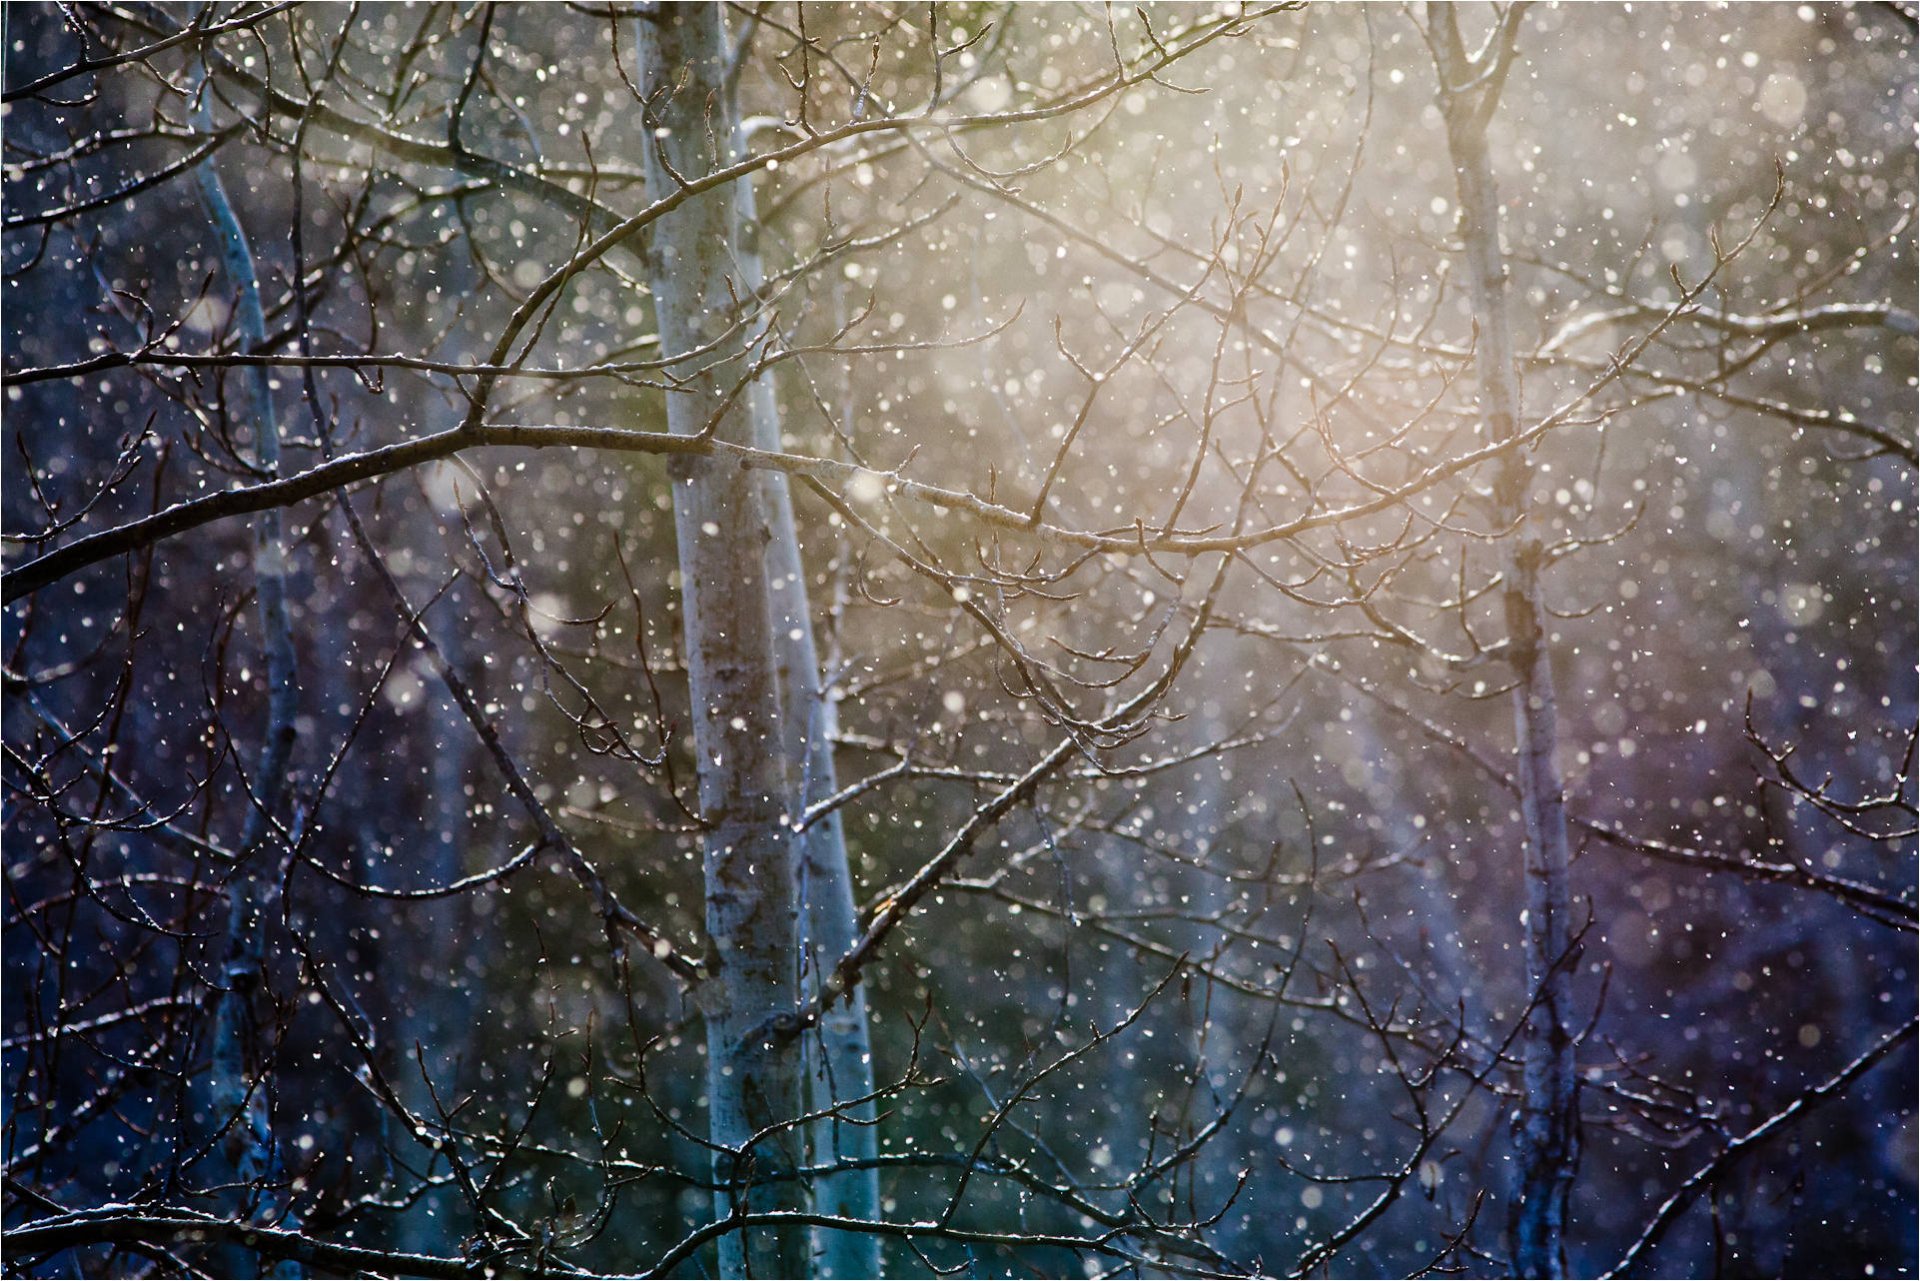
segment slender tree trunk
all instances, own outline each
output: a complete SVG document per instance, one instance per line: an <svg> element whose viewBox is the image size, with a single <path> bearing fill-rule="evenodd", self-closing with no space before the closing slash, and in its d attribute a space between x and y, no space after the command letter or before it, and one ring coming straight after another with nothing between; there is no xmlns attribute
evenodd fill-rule
<svg viewBox="0 0 1920 1281"><path fill-rule="evenodd" d="M1563 779L1555 755L1557 704L1538 583L1542 544L1539 518L1530 510L1531 463L1522 452L1502 458L1494 485L1497 522L1510 532L1502 542L1502 600L1514 686L1511 697L1526 848L1525 950L1532 1006L1522 1035L1523 1094L1517 1131L1517 1188L1509 1216L1513 1267L1522 1277L1566 1276L1564 1233L1578 1154L1578 1086L1572 1035L1569 858ZM1483 410L1492 441L1512 439L1519 423L1520 393L1506 293L1506 271L1500 244L1499 203L1485 132L1511 57L1518 14L1509 15L1480 55L1466 55L1451 4L1433 4L1433 34L1442 76L1441 96L1460 199L1460 223L1478 332L1476 354Z"/></svg>
<svg viewBox="0 0 1920 1281"><path fill-rule="evenodd" d="M788 1024L799 1003L796 875L797 853L788 815L769 547L776 534L754 477L737 466L702 459L678 461L672 468L684 618L705 844L706 910L714 973L702 990L708 1030L710 1139L716 1146L717 1212L802 1210L806 1191L798 1180L752 1183L770 1167L796 1168L804 1161L804 1134L792 1128L750 1147L753 1134L802 1113L801 1041ZM663 6L638 25L647 108L645 162L649 191L663 193L718 166L733 134L723 91L726 51L718 5ZM738 268L735 192L723 189L688 201L655 224L650 245L651 284L664 354L670 357L710 346L725 333L746 287ZM803 1227L752 1228L722 1238L720 1263L725 1276L802 1277L811 1274L807 1232ZM725 401L721 378L739 373L737 365L693 377L667 399L669 428L684 435L705 431ZM753 410L741 397L714 424L719 439L754 444ZM743 346L737 333L675 373L685 377Z"/></svg>
<svg viewBox="0 0 1920 1281"><path fill-rule="evenodd" d="M253 525L256 596L268 687L267 721L260 755L251 776L252 802L243 831L239 865L232 872L211 1058L210 1091L215 1121L228 1126L221 1144L235 1182L250 1189L245 1209L294 1227L278 1186L282 1180L265 1090L255 1083L265 1036L254 1011L266 976L266 915L276 879L264 856L272 841L271 817L285 799L298 704L296 666L287 598L288 558L280 510L258 515ZM223 268L235 295L236 330L246 350L265 345L266 331L254 261L242 227L210 158L195 168L200 192L217 236ZM280 434L266 368L253 366L240 375L255 437L255 463L272 476L280 473ZM210 112L203 99L199 107L201 128L211 130ZM253 1267L252 1251L231 1262ZM276 1275L301 1275L289 1262Z"/></svg>
<svg viewBox="0 0 1920 1281"><path fill-rule="evenodd" d="M767 563L774 576L774 616L781 681L781 752L789 768L797 810L821 802L840 789L833 763L833 707L824 692L791 496L781 472L761 471L760 492L774 532ZM865 990L856 985L846 999L824 1013L806 1054L808 1105L815 1112L838 1111L813 1126L813 1162L872 1162L877 1153L874 1101L847 1103L874 1094L874 1052L869 1038ZM813 991L859 938L842 818L836 810L801 834L801 882L806 888L801 949L806 989ZM825 1175L814 1184L815 1211L864 1221L879 1217L879 1171L869 1168ZM879 1277L879 1239L873 1235L820 1229L817 1234L821 1277ZM780 419L771 387L761 382L753 393L756 444L764 449L780 448Z"/></svg>
<svg viewBox="0 0 1920 1281"><path fill-rule="evenodd" d="M395 924L401 926L387 961L401 976L394 1008L389 1069L408 1092L410 1105L431 1116L434 1091L442 1098L456 1097L469 1086L475 1024L472 975L465 966L472 949L461 944L475 927L469 897L458 895L402 905ZM431 729L432 752L417 885L450 885L468 872L467 782L476 763L473 730L453 698L429 686L424 714ZM451 1190L432 1191L399 1220L394 1240L399 1249L423 1254L455 1252L462 1234ZM469 637L460 626L441 629L437 639L446 661L457 670L467 668ZM456 617L473 602L456 588L440 606ZM429 510L411 520L424 546L431 536L433 513ZM418 1046L432 1080L431 1090L414 1060ZM431 1165L439 1158L422 1144L416 1158Z"/></svg>
<svg viewBox="0 0 1920 1281"><path fill-rule="evenodd" d="M826 697L788 479L784 473L764 468L755 474L772 535L767 554L773 589L775 647L782 697L782 751L787 767L795 816L839 791L833 749L835 710ZM866 1167L826 1176L814 1182L814 1209L819 1213L873 1221L879 1213L875 1104L866 1100L875 1089L865 990L856 985L844 1000L825 1013L805 1049L810 1111L835 1113L812 1126L811 1153L814 1163L866 1163ZM837 809L801 834L802 981L808 995L860 937L842 820ZM882 1275L879 1239L874 1235L821 1228L814 1233L819 1275L829 1278L877 1278ZM754 191L750 179L736 184L740 267L748 291L758 292L765 280ZM778 403L770 374L758 380L748 394L756 446L768 450L783 449ZM745 156L746 139L735 136L734 158Z"/></svg>

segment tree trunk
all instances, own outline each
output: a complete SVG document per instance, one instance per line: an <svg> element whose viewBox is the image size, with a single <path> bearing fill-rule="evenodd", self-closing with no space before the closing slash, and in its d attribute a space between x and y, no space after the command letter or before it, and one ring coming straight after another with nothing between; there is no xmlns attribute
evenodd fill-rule
<svg viewBox="0 0 1920 1281"><path fill-rule="evenodd" d="M767 550L773 590L775 645L781 688L781 740L795 816L839 791L832 743L837 721L825 693L788 478L784 473L764 468L756 473L761 503L773 534ZM865 1167L829 1175L814 1181L814 1209L819 1213L872 1221L879 1213L875 1103L866 1100L874 1091L874 1076L864 988L856 985L843 1001L824 1013L805 1050L811 1112L837 1111L812 1126L811 1152L813 1163L865 1163ZM802 980L808 996L860 938L841 814L836 809L801 834ZM814 1235L820 1277L877 1278L883 1275L877 1236L819 1228ZM747 291L758 292L765 283L756 204L751 179L736 183L739 263ZM755 382L748 396L756 446L773 452L783 449L779 408L770 374ZM734 159L746 155L746 139L735 136Z"/></svg>
<svg viewBox="0 0 1920 1281"><path fill-rule="evenodd" d="M267 720L260 754L250 780L252 794L236 866L231 873L210 1066L210 1097L215 1123L227 1126L221 1145L234 1182L247 1189L243 1211L294 1227L279 1186L282 1181L265 1088L255 1084L266 1034L254 1013L266 975L266 914L277 879L265 856L273 834L270 819L285 797L296 728L298 689L286 583L288 558L280 510L259 514L253 525L255 588L268 688ZM243 230L210 157L195 168L198 187L217 236L223 267L235 296L236 331L246 351L265 345L266 329L253 257ZM280 473L280 435L267 369L255 365L241 374L254 435L255 463L272 477ZM237 1248L239 1256L228 1261L252 1271L256 1266L252 1251ZM211 129L210 111L203 97L198 107L201 128ZM300 1275L297 1265L286 1263L274 1275Z"/></svg>
<svg viewBox="0 0 1920 1281"><path fill-rule="evenodd" d="M755 479L740 467L705 459L684 459L671 468L705 848L706 910L713 973L703 989L709 1056L709 1121L719 1213L804 1210L805 1188L797 1180L753 1183L771 1167L794 1169L803 1162L804 1135L794 1128L750 1146L753 1134L802 1113L801 1041L788 1025L798 1004L796 847L788 817L769 549L775 534ZM649 191L657 196L724 163L714 151L733 136L723 89L726 49L717 5L664 6L638 25L648 114L644 160ZM671 357L710 346L725 333L747 288L738 268L734 192L724 188L688 201L655 223L650 244L651 285L664 355ZM728 1277L802 1277L810 1274L808 1232L795 1224L730 1233L720 1243L720 1271ZM719 374L701 372L667 398L669 428L680 435L703 432L725 401L722 379L738 370L731 364ZM753 414L745 398L736 398L714 426L720 440L755 444ZM682 378L742 350L736 333L675 373Z"/></svg>
<svg viewBox="0 0 1920 1281"><path fill-rule="evenodd" d="M1522 1036L1523 1092L1516 1139L1517 1184L1509 1218L1513 1267L1521 1277L1566 1276L1564 1238L1569 1197L1578 1156L1578 1086L1571 1026L1569 845L1564 805L1564 784L1556 758L1557 704L1538 583L1542 546L1539 520L1530 509L1531 463L1522 451L1503 456L1494 485L1496 528L1509 531L1502 542L1502 601L1511 671L1517 766L1526 839L1525 949L1531 1004ZM1434 4L1432 25L1442 78L1441 96L1460 199L1460 223L1478 332L1476 354L1483 409L1491 441L1511 440L1519 423L1520 393L1506 293L1506 272L1499 239L1499 199L1486 144L1486 128L1511 56L1518 13L1510 14L1477 58L1465 55L1452 5Z"/></svg>
<svg viewBox="0 0 1920 1281"><path fill-rule="evenodd" d="M475 1047L474 975L465 967L472 950L461 943L486 922L474 918L471 899L463 895L403 904L394 924L400 927L388 963L406 976L395 994L389 1069L410 1095L410 1104L424 1115L432 1115L434 1091L448 1099L468 1088ZM422 690L433 748L429 770L417 886L445 886L467 874L469 840L467 782L480 762L471 725L450 695L430 686ZM421 1205L399 1219L395 1241L399 1249L418 1254L451 1253L459 1248L459 1210L449 1190L428 1192ZM456 670L467 668L471 641L464 627L442 628L437 639L446 662ZM479 605L456 587L441 606L454 616ZM420 546L429 543L434 514L430 509L412 518ZM421 1049L432 1084L423 1079L413 1056ZM423 1144L416 1159L432 1164L437 1155Z"/></svg>

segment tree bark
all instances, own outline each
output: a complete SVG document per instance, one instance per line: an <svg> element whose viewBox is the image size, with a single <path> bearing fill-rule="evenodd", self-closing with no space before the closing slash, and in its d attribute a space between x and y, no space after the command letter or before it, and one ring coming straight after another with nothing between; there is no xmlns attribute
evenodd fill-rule
<svg viewBox="0 0 1920 1281"><path fill-rule="evenodd" d="M281 511L261 512L253 528L255 589L268 689L267 719L261 750L251 777L251 798L236 866L231 874L210 1060L210 1099L216 1124L227 1126L221 1146L234 1182L248 1189L244 1212L297 1228L278 1185L283 1181L264 1087L255 1083L266 1034L254 1012L266 975L266 913L277 882L264 856L273 835L272 817L285 799L298 710L297 670L287 598L288 557ZM245 350L257 350L266 344L266 328L254 260L244 232L210 157L195 168L198 188L217 236L221 262L235 296L235 327ZM242 372L246 407L254 434L255 463L272 478L280 474L280 434L267 368L257 365ZM240 1257L229 1261L254 1271L254 1252L234 1245ZM198 106L201 128L212 128L204 95ZM275 1275L301 1276L298 1264L282 1263Z"/></svg>
<svg viewBox="0 0 1920 1281"><path fill-rule="evenodd" d="M1563 780L1556 757L1557 701L1538 582L1542 544L1539 519L1531 509L1532 462L1523 451L1501 457L1494 485L1495 521L1503 531L1501 606L1506 625L1522 814L1525 831L1525 951L1531 1004L1522 1034L1523 1094L1516 1130L1517 1179L1509 1221L1514 1270L1523 1277L1566 1276L1564 1234L1579 1148L1578 1095L1571 1008L1569 851ZM1460 225L1477 328L1476 362L1489 440L1511 440L1520 422L1521 402L1500 238L1498 193L1486 144L1486 129L1512 56L1520 6L1513 6L1479 55L1467 56L1451 4L1433 4L1431 28L1442 81L1440 93L1460 200Z"/></svg>
<svg viewBox="0 0 1920 1281"><path fill-rule="evenodd" d="M781 742L795 818L839 790L833 748L836 719L825 694L806 577L787 475L761 468L755 474L772 535L767 551L774 605L775 651L781 687ZM811 1126L812 1163L864 1163L866 1167L823 1176L814 1181L814 1212L870 1221L879 1215L876 1112L868 1011L863 987L855 986L842 1001L824 1013L804 1048L811 1112L834 1112ZM821 979L860 939L843 823L837 809L808 828L800 837L803 935L800 948L804 994L815 994ZM880 1240L872 1234L815 1229L815 1253L820 1276L830 1278L881 1278ZM765 282L755 195L751 178L736 184L740 271L749 291L758 292ZM756 447L771 452L783 451L781 420L771 374L757 379L748 396ZM744 157L747 140L735 133L733 160Z"/></svg>
<svg viewBox="0 0 1920 1281"><path fill-rule="evenodd" d="M801 1041L789 1025L799 1002L795 839L788 814L769 546L775 536L758 482L746 469L713 460L688 458L673 463L675 518L705 846L706 916L713 975L702 989L709 1057L709 1113L718 1213L803 1210L806 1190L798 1180L753 1181L770 1166L796 1169L805 1157L802 1131L788 1127L755 1145L753 1135L802 1112ZM644 160L649 191L664 193L725 163L714 149L728 145L733 134L724 91L726 48L717 5L662 6L638 24L647 113ZM724 187L687 201L654 224L649 259L657 322L666 357L709 347L725 333L747 288L738 265L735 193ZM784 1225L731 1232L720 1241L720 1268L725 1277L800 1277L811 1275L807 1229ZM715 364L743 350L737 333L675 374L704 370L667 398L669 429L682 436L702 433L727 401ZM754 416L747 398L735 398L713 426L718 439L753 444Z"/></svg>

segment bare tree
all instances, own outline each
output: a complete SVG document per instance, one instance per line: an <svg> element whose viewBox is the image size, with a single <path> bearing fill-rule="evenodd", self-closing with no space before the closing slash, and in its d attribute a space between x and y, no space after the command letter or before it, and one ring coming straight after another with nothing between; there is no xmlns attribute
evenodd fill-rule
<svg viewBox="0 0 1920 1281"><path fill-rule="evenodd" d="M1504 540L1500 573L1505 657L1510 670L1519 790L1526 842L1526 950L1528 983L1534 992L1521 1040L1525 1066L1518 1149L1519 1185L1513 1203L1513 1266L1521 1276L1564 1276L1564 1220L1578 1156L1578 1087L1574 1059L1575 1021L1568 970L1573 934L1565 786L1557 762L1558 710L1538 580L1545 546L1528 499L1534 476L1524 455L1510 452L1502 459L1494 483L1494 517L1513 533ZM1521 428L1522 408L1500 240L1499 198L1484 135L1515 57L1525 4L1510 5L1481 51L1468 55L1451 4L1429 9L1440 95L1460 197L1461 226L1475 316L1476 362L1489 439L1511 441Z"/></svg>

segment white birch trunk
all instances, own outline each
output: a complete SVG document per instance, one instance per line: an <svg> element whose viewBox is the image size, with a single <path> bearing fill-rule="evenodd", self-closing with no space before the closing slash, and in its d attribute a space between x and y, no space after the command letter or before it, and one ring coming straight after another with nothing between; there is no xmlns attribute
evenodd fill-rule
<svg viewBox="0 0 1920 1281"><path fill-rule="evenodd" d="M702 989L709 1053L709 1130L717 1182L736 1185L716 1192L717 1213L804 1210L806 1190L796 1179L748 1186L756 1171L797 1168L804 1160L804 1135L795 1128L749 1149L754 1133L802 1113L801 1041L790 1024L799 1003L795 841L789 824L769 551L774 534L755 479L742 468L713 460L686 459L672 467L685 633L705 841L706 914L714 974ZM644 160L649 191L658 195L725 162L715 151L732 139L723 87L726 49L717 5L662 6L638 24L643 82L649 101ZM746 283L739 278L733 191L722 189L688 201L655 223L650 244L651 284L664 355L672 356L706 347L726 331ZM732 1232L720 1241L720 1267L726 1277L804 1277L811 1271L806 1229L785 1225ZM667 397L669 430L686 435L703 431L724 400L720 379L706 373ZM718 420L717 436L737 444L755 444L753 412L742 397ZM706 367L725 353L725 346L691 361Z"/></svg>
<svg viewBox="0 0 1920 1281"><path fill-rule="evenodd" d="M250 780L253 795L228 893L228 909L210 1067L210 1098L216 1123L229 1124L221 1144L235 1182L250 1188L246 1210L296 1227L276 1187L281 1177L264 1086L255 1087L256 1057L264 1037L253 1012L264 978L266 913L275 884L271 867L263 866L272 831L269 820L286 796L299 693L286 584L288 559L281 511L271 510L256 517L253 527L256 596L268 687L267 720L261 750ZM223 269L235 294L235 329L246 351L265 344L266 330L254 262L245 234L210 158L195 168L198 187L217 236ZM255 366L241 372L255 440L255 463L272 476L280 473L280 434L266 368ZM203 99L198 109L202 129L211 131L210 113ZM285 1262L274 1275L300 1276L297 1265Z"/></svg>
<svg viewBox="0 0 1920 1281"><path fill-rule="evenodd" d="M1516 1136L1517 1180L1509 1220L1515 1273L1528 1277L1566 1276L1564 1233L1578 1154L1578 1090L1572 1029L1575 1016L1571 1005L1569 851L1562 776L1556 759L1557 705L1538 583L1542 545L1539 518L1530 510L1531 463L1523 452L1504 456L1495 481L1496 521L1512 531L1502 543L1502 601L1512 673L1516 760L1525 832L1525 950L1532 1007L1522 1034L1523 1094ZM1460 199L1460 226L1478 331L1476 353L1483 411L1491 441L1512 439L1519 423L1520 393L1506 293L1506 271L1500 245L1499 200L1484 133L1510 58L1514 22L1508 18L1479 57L1466 56L1451 5L1434 4L1432 26L1444 81L1441 94Z"/></svg>
<svg viewBox="0 0 1920 1281"><path fill-rule="evenodd" d="M784 473L765 468L755 473L772 536L767 555L773 590L775 646L782 698L782 745L796 816L839 791L833 750L834 708L826 698L788 479ZM811 1158L814 1163L866 1163L864 1167L814 1180L815 1212L870 1221L879 1215L875 1103L866 1100L875 1087L864 987L855 986L844 1000L825 1012L805 1048L810 1111L838 1111L812 1126ZM811 997L820 980L860 938L842 820L837 810L801 834L803 986ZM879 1241L874 1235L819 1228L814 1233L819 1276L830 1278L877 1278L882 1275ZM736 183L740 269L748 291L758 292L765 282L752 180ZM780 414L770 374L757 381L748 395L756 446L772 452L782 449ZM745 138L735 136L734 158L746 154Z"/></svg>

